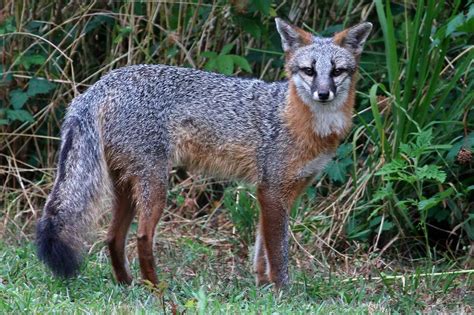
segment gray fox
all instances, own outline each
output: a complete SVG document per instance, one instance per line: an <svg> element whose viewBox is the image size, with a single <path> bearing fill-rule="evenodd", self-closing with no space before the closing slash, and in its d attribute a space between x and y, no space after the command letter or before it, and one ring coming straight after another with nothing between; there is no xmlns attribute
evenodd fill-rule
<svg viewBox="0 0 474 315"><path fill-rule="evenodd" d="M55 182L37 226L37 246L39 258L51 268L55 275L66 277L76 274L81 262L85 234L94 216L93 211L106 194L113 196L113 217L106 240L117 282L130 284L132 279L125 251L127 233L133 217L138 213L137 247L142 277L154 284L158 284L152 249L155 228L165 207L169 173L173 165L181 165L194 172L247 181L256 185L260 216L256 239L254 264L257 284L273 283L278 288L288 283L288 212L298 195L332 158L340 141L350 130L355 96L355 87L359 58L364 44L372 28L372 23L362 23L338 33L330 38L321 38L276 18L276 25L281 38L286 61L285 65L288 81L268 83L255 79L244 79L191 69L161 65L135 65L112 71L71 102L61 129L61 145Z"/></svg>

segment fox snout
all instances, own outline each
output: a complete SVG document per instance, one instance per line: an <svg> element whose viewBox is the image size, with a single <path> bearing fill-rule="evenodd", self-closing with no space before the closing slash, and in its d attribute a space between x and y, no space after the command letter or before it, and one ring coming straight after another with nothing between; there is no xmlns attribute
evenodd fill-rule
<svg viewBox="0 0 474 315"><path fill-rule="evenodd" d="M314 100L324 102L328 101L332 101L335 97L337 89L333 79L330 77L314 77L311 87L311 93Z"/></svg>

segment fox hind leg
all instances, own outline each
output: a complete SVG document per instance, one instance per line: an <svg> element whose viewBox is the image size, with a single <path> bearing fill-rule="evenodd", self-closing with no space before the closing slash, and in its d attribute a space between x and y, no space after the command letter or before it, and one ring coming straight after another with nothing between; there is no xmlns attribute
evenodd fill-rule
<svg viewBox="0 0 474 315"><path fill-rule="evenodd" d="M116 185L115 193L116 197L113 209L113 217L111 225L109 229L107 241L113 268L116 279L119 283L131 284L132 278L129 267L128 260L125 253L125 248L129 227L136 212L130 194L129 185Z"/></svg>

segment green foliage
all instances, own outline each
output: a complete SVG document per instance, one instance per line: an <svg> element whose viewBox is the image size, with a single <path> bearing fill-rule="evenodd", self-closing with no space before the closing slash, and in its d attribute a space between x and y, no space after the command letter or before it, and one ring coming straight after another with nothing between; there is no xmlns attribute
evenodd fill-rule
<svg viewBox="0 0 474 315"><path fill-rule="evenodd" d="M53 90L55 86L54 84L44 79L32 78L28 83L28 88L26 92L21 89L15 89L10 91L9 96L10 103L13 109L6 109L5 112L8 120L3 121L5 125L15 121L26 122L33 122L34 118L31 113L23 108L26 102L31 98L37 95L42 94L46 94ZM0 125L2 124L0 121Z"/></svg>
<svg viewBox="0 0 474 315"><path fill-rule="evenodd" d="M384 149L389 149L387 158L395 158L399 153L399 147L402 142L406 143L410 133L420 130L439 121L458 121L465 107L474 102L474 94L472 90L472 80L467 89L457 83L462 76L471 76L469 61L474 56L472 51L468 52L468 56L459 60L448 77L443 76L445 65L445 59L449 51L458 49L467 43L467 35L453 32L469 24L474 20L472 16L468 17L460 13L456 16L457 10L451 11L447 19L436 25L434 21L445 14L444 8L447 6L444 2L428 1L425 6L424 1L418 1L418 7L425 8L416 11L414 16L406 14L402 26L404 30L403 37L394 26L395 18L389 5L384 5L380 0L375 2L384 37L388 69L388 88L382 85L379 86L391 100L393 105L392 115L384 117L384 127L397 126L393 131L393 143ZM446 126L441 126L437 130L440 134L444 132ZM469 12L473 11L471 3L469 7ZM381 129L377 129L382 140ZM403 45L396 47L400 40ZM374 116L380 116L375 111ZM458 0L456 8L460 5Z"/></svg>
<svg viewBox="0 0 474 315"><path fill-rule="evenodd" d="M456 158L462 147L472 151L471 135L464 132L472 127L473 118L472 105L474 101L472 63L473 51L469 47L468 31L473 21L474 5L470 4L463 8L460 1L455 1L453 10L446 10L448 6L444 1L417 1L417 10L413 11L407 6L396 6L386 1L374 1L383 36L387 71L385 78L372 86L368 96L372 117L361 117L375 150L366 155L368 161L382 166L373 173L375 177L365 199L369 206L357 208L345 229L365 241L380 230L387 232L387 236L393 236L397 233L408 235L422 235L427 254L431 253L431 235L434 231L427 226L463 226L462 235L468 235L471 228L466 222L470 207L472 207L466 187L471 184L472 161L460 167ZM380 223L387 220L394 224L380 227ZM447 65L446 61L454 58L455 62Z"/></svg>
<svg viewBox="0 0 474 315"><path fill-rule="evenodd" d="M336 182L342 183L346 181L346 176L348 173L349 168L353 165L352 153L353 147L349 142L344 144L340 145L336 151L336 159L331 160L325 168L325 172L328 176L331 181Z"/></svg>
<svg viewBox="0 0 474 315"><path fill-rule="evenodd" d="M229 212L230 218L237 230L239 237L244 243L248 245L252 243L255 237L253 237L258 215L258 211L256 202L250 191L241 186L236 189L233 186L225 190L223 201L225 207Z"/></svg>
<svg viewBox="0 0 474 315"><path fill-rule="evenodd" d="M44 94L48 93L52 90L54 89L55 85L52 83L44 79L34 78L33 78L29 81L28 86L27 95L30 97L40 94Z"/></svg>
<svg viewBox="0 0 474 315"><path fill-rule="evenodd" d="M21 109L28 99L28 94L24 92L20 89L15 89L10 92L10 101L14 109Z"/></svg>
<svg viewBox="0 0 474 315"><path fill-rule="evenodd" d="M453 34L456 32L470 33L474 33L474 5L471 4L468 9L467 13L461 12L452 18L447 25L445 36L449 36L453 35L457 36L460 34Z"/></svg>
<svg viewBox="0 0 474 315"><path fill-rule="evenodd" d="M257 8L257 10L263 15L270 15L271 3L273 2L270 0L254 0L250 2Z"/></svg>
<svg viewBox="0 0 474 315"><path fill-rule="evenodd" d="M27 55L21 54L18 58L14 63L16 65L23 65L26 70L30 70L31 66L34 65L42 65L46 62L46 57L43 55L38 54L32 55Z"/></svg>
<svg viewBox="0 0 474 315"><path fill-rule="evenodd" d="M406 144L402 143L400 147L400 150L403 155L385 164L380 170L374 174L378 176L383 176L383 180L387 182L396 181L400 181L405 182L411 185L415 188L423 185L425 179L431 179L440 183L444 182L446 178L446 173L441 170L439 166L431 164L422 166L417 164L426 155L430 154L432 150L431 144L432 136L432 132L431 129L414 135L416 139L414 142Z"/></svg>
<svg viewBox="0 0 474 315"><path fill-rule="evenodd" d="M17 121L24 122L33 122L34 120L33 116L27 111L22 109L16 109L12 110L9 109L5 110L5 111L7 119L8 117L8 122L5 123L8 124L11 122Z"/></svg>
<svg viewBox="0 0 474 315"><path fill-rule="evenodd" d="M7 33L11 33L16 31L15 22L14 24L14 19L12 16L8 16L0 25L0 35L6 34ZM3 42L1 40L0 42L0 46L3 46Z"/></svg>
<svg viewBox="0 0 474 315"><path fill-rule="evenodd" d="M216 52L206 51L201 54L201 56L207 58L208 60L203 68L209 71L217 71L221 73L226 75L230 75L234 72L234 68L237 66L243 70L250 73L252 72L250 65L244 57L232 54L229 54L235 45L231 44L226 44L218 55Z"/></svg>
<svg viewBox="0 0 474 315"><path fill-rule="evenodd" d="M385 165L374 174L382 178L382 185L379 190L375 193L373 201L378 202L391 201L398 209L402 214L402 219L407 226L411 227L415 227L412 223L414 215L410 213L410 209L417 209L419 214L419 222L418 226L423 230L427 252L430 253L427 225L429 214L428 210L438 205L456 192L452 187L445 190L441 190L430 195L432 196L427 196L426 192L432 190L433 185L444 184L447 175L440 166L433 164L421 164L431 154L434 149L432 143L433 140L432 129L413 134L414 139L409 143L402 143L400 146L401 156L394 159ZM440 209L442 214L446 214L446 209ZM438 220L443 217L437 214Z"/></svg>

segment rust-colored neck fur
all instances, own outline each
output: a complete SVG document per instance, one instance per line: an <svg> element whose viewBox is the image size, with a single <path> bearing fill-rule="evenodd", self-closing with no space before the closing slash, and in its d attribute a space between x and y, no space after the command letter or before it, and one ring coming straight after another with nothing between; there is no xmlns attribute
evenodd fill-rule
<svg viewBox="0 0 474 315"><path fill-rule="evenodd" d="M284 115L284 119L294 139L295 149L301 154L308 155L308 158L311 159L324 152L330 152L336 149L340 141L349 131L351 118L354 104L355 86L355 80L353 80L347 100L342 108L340 113L348 123L348 127L344 130L339 132L334 132L326 136L321 136L316 133L314 129L315 118L313 113L308 106L301 99L297 93L296 86L290 80L289 87L288 103Z"/></svg>

